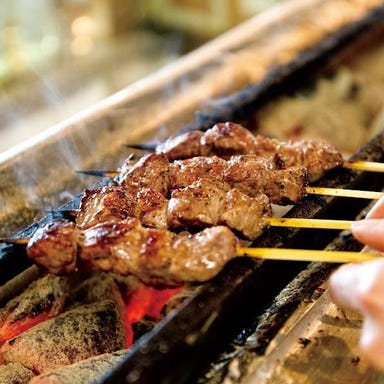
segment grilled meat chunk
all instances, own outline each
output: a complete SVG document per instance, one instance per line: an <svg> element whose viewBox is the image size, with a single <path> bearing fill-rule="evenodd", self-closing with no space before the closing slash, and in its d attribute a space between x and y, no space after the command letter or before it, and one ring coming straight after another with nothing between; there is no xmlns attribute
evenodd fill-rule
<svg viewBox="0 0 384 384"><path fill-rule="evenodd" d="M142 188L152 188L157 190L165 196L167 195L169 182L169 161L165 155L153 153L139 159L139 161L132 166L125 167L123 171L120 173L119 184L133 189L137 191Z"/></svg>
<svg viewBox="0 0 384 384"><path fill-rule="evenodd" d="M168 227L167 218L168 199L165 198L160 192L155 189L151 188L143 188L137 193L136 198L136 206L135 211L133 216L138 218L144 226L152 227L160 229L164 229Z"/></svg>
<svg viewBox="0 0 384 384"><path fill-rule="evenodd" d="M230 122L225 123L218 123L204 133L200 141L203 149L200 151L206 155L210 154L214 154L221 157L227 158L234 155L253 154L253 150L255 145L255 136L248 130L241 125Z"/></svg>
<svg viewBox="0 0 384 384"><path fill-rule="evenodd" d="M123 327L114 303L108 299L97 303L80 307L64 313L46 321L26 331L13 339L6 342L0 349L0 355L5 363L19 363L37 373L58 368L99 354L113 352L124 348L124 334Z"/></svg>
<svg viewBox="0 0 384 384"><path fill-rule="evenodd" d="M323 176L326 172L343 164L343 159L341 153L336 150L333 146L324 142L311 140L290 141L285 142L258 135L255 139L255 147L253 151L254 154L270 159L281 165L282 168L287 168L297 165L303 165L307 170L310 182L316 181Z"/></svg>
<svg viewBox="0 0 384 384"><path fill-rule="evenodd" d="M171 137L164 142L160 144L156 147L156 153L165 155L171 161L178 159L184 159L202 155L202 146L200 140L204 134L202 131L195 130L179 135Z"/></svg>
<svg viewBox="0 0 384 384"><path fill-rule="evenodd" d="M167 216L168 223L171 228L186 229L193 227L202 227L217 225L225 206L226 192L222 185L218 181L206 179L200 179L184 188L180 188L173 191L168 205Z"/></svg>
<svg viewBox="0 0 384 384"><path fill-rule="evenodd" d="M169 231L142 227L139 220L133 218L117 223L112 222L100 224L84 231L84 240L82 246L81 256L82 262L91 268L114 272L121 275L133 274L148 285L171 286L176 286L184 282L204 281L210 279L221 270L225 263L235 256L237 240L233 233L226 227L219 226L206 229L194 235L178 235Z"/></svg>
<svg viewBox="0 0 384 384"><path fill-rule="evenodd" d="M169 190L172 191L176 189L185 187L200 179L205 179L216 180L220 182L224 182L223 176L228 162L216 156L208 157L204 156L200 156L184 160L177 160L170 165Z"/></svg>
<svg viewBox="0 0 384 384"><path fill-rule="evenodd" d="M100 222L112 220L121 220L134 216L134 201L127 193L126 188L114 185L90 190L86 190L82 198L76 220L76 225L80 228L84 229Z"/></svg>
<svg viewBox="0 0 384 384"><path fill-rule="evenodd" d="M224 174L224 180L233 187L248 195L253 197L262 192L266 194L272 203L281 204L287 204L296 202L304 197L306 193L307 179L306 169L301 166L297 166L286 169L274 169L270 162L255 155L245 155L243 156L233 156L227 163L228 165Z"/></svg>
<svg viewBox="0 0 384 384"><path fill-rule="evenodd" d="M79 228L84 229L91 227L98 223L108 221L116 221L123 220L129 217L136 217L140 219L143 225L158 228L167 228L166 217L166 212L168 201L159 191L151 188L143 188L138 190L115 185L98 188L90 191L86 191L82 198L76 220L76 224Z"/></svg>
<svg viewBox="0 0 384 384"><path fill-rule="evenodd" d="M213 180L201 179L187 187L173 191L169 202L167 214L168 225L172 228L185 229L192 227L203 227L217 225L226 225L244 238L253 240L259 235L266 225L264 218L271 216L271 208L269 200L267 196L262 194L252 197L246 195L237 189L226 190L221 183Z"/></svg>
<svg viewBox="0 0 384 384"><path fill-rule="evenodd" d="M64 274L75 271L77 267L77 259L80 231L76 230L74 223L62 220L57 220L50 223L36 230L36 231L30 240L27 247L29 257L35 261L39 265L49 265L49 272L56 274Z"/></svg>
<svg viewBox="0 0 384 384"><path fill-rule="evenodd" d="M218 224L225 225L232 229L242 237L249 240L253 240L257 238L265 228L267 224L264 218L272 216L272 211L269 199L265 194L259 194L253 197L248 196L239 190L234 188L227 192L225 202L224 208L221 214Z"/></svg>

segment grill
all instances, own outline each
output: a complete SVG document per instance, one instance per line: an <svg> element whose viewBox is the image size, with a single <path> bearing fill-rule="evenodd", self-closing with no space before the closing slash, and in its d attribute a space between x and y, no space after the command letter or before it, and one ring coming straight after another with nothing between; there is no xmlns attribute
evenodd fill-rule
<svg viewBox="0 0 384 384"><path fill-rule="evenodd" d="M175 132L196 129L205 130L217 122L230 120L253 126L255 113L273 98L290 93L311 83L316 75L324 75L361 49L370 46L384 33L384 7L374 2L366 8L351 2L354 13L331 31L322 30L315 42L309 38L292 57L265 73L252 84L244 85L242 80L224 84L228 89L225 97L217 98L225 89L212 86L216 79L229 71L235 60L218 61L219 52L237 56L246 55L263 36L284 33L279 26L282 20L293 30L307 25L307 20L316 20L315 11L303 2L292 2L280 9L280 13L269 13L267 23L260 19L257 27L247 24L188 57L176 66L114 96L82 114L56 127L41 140L3 163L0 170L3 183L1 195L8 204L1 217L3 236L18 230L18 236L29 236L39 225L52 219L57 213L44 214L44 209L59 207L64 192L76 196L60 207L67 209L78 207L80 191L95 181L87 177L72 177L73 169L112 168L127 156L126 143L160 140ZM255 360L262 358L274 337L281 331L285 323L305 300L309 299L327 278L335 265L318 263L261 261L239 258L230 262L216 278L200 287L181 305L135 343L118 366L106 372L99 383L209 383L221 382L233 366L234 356L239 365L235 382L245 382ZM254 246L322 249L326 247L339 250L361 250L361 246L349 234L328 230L315 230L270 228L255 242ZM367 207L367 200L308 196L293 207L286 216L352 220L363 215ZM336 169L318 182L319 186L379 191L383 188L383 179L376 174L355 172L345 169ZM4 245L0 249L1 283L5 283L28 268L30 263L21 247ZM379 133L354 153L350 160L382 161L384 156L384 133ZM164 87L174 88L176 102L166 100L158 101ZM318 12L328 12L331 2L317 0ZM186 95L181 84L186 78L192 85ZM26 227L32 216L42 218L35 224ZM136 112L144 106L148 107L144 117ZM216 98L213 102L202 104L203 98ZM106 184L109 180L102 180L96 186ZM131 129L124 132L127 121ZM26 201L25 190L31 199ZM62 174L58 182L56 174ZM23 177L23 189L19 184Z"/></svg>

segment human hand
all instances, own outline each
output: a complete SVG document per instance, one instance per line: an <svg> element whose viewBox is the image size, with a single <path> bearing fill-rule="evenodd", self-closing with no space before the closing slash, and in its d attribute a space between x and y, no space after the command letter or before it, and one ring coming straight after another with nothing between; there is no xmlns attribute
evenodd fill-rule
<svg viewBox="0 0 384 384"><path fill-rule="evenodd" d="M359 312L363 315L364 321L361 334L360 343L361 351L370 363L381 370L384 370L384 259L378 259L367 263L345 265L341 267L331 276L329 284L331 296L335 303L344 308L348 308ZM380 251L384 251L384 200L382 197L370 212L365 220L355 222L352 226L352 233L358 240L372 248Z"/></svg>

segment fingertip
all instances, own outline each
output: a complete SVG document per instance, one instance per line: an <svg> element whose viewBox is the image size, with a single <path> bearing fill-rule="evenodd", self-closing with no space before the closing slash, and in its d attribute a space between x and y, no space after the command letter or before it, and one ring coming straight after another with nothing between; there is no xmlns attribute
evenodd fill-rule
<svg viewBox="0 0 384 384"><path fill-rule="evenodd" d="M330 277L329 282L329 293L332 300L338 305L342 307L358 311L360 308L355 290L358 285L359 275L358 270L356 273L356 266L353 264L346 264L337 269Z"/></svg>

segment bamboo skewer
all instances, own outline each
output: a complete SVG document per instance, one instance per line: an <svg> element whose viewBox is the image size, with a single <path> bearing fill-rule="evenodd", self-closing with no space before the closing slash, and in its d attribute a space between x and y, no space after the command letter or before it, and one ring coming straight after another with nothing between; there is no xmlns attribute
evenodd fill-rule
<svg viewBox="0 0 384 384"><path fill-rule="evenodd" d="M309 194L314 194L331 196L344 197L358 198L371 199L380 199L384 194L384 193L380 192L360 190L356 190L337 188L313 187L306 187L306 192Z"/></svg>
<svg viewBox="0 0 384 384"><path fill-rule="evenodd" d="M363 161L359 161L349 162L347 161L343 163L343 167L350 169L374 172L384 172L384 163L377 162Z"/></svg>
<svg viewBox="0 0 384 384"><path fill-rule="evenodd" d="M278 248L249 248L237 247L237 256L243 256L252 257L260 259L272 260L293 261L321 262L340 263L354 263L372 260L380 257L378 254L361 252L341 251L313 250Z"/></svg>
<svg viewBox="0 0 384 384"><path fill-rule="evenodd" d="M347 230L351 229L353 221L339 220L321 219L293 218L286 218L267 218L266 221L270 226L285 227L307 228L326 229Z"/></svg>

